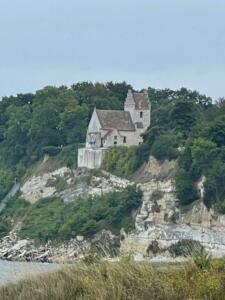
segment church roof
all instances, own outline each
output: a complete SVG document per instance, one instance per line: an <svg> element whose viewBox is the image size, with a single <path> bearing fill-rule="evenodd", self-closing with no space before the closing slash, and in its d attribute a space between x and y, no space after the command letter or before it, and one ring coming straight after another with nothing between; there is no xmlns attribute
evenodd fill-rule
<svg viewBox="0 0 225 300"><path fill-rule="evenodd" d="M149 108L149 100L147 95L144 91L143 93L137 92L132 92L134 101L135 101L135 108L139 110L148 110Z"/></svg>
<svg viewBox="0 0 225 300"><path fill-rule="evenodd" d="M135 131L135 127L132 121L130 113L126 111L112 110L96 110L97 115L99 119L102 129L116 129L122 131Z"/></svg>

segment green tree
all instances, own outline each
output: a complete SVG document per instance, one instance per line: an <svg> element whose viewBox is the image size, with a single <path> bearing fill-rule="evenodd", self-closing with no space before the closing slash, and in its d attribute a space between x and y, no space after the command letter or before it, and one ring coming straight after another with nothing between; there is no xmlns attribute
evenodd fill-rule
<svg viewBox="0 0 225 300"><path fill-rule="evenodd" d="M201 172L205 171L210 165L214 155L215 155L215 151L212 150L216 150L216 144L209 140L204 139L200 137L193 141L193 145L191 146L192 160L195 168L196 168Z"/></svg>
<svg viewBox="0 0 225 300"><path fill-rule="evenodd" d="M185 169L179 168L175 176L176 189L176 193L177 197L182 205L186 205L191 203L197 199L198 197L197 191L195 187L194 183L189 173Z"/></svg>

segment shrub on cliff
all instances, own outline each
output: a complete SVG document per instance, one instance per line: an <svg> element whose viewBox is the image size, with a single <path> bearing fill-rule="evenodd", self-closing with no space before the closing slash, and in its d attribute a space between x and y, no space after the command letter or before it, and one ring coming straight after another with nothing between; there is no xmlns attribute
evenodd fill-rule
<svg viewBox="0 0 225 300"><path fill-rule="evenodd" d="M46 241L49 239L68 239L75 235L79 235L90 236L103 229L108 229L117 234L123 226L126 230L133 228L134 220L132 217L132 211L140 206L142 196L141 191L134 186L129 186L124 190L116 192L112 192L101 196L90 197L85 199L77 199L71 203L65 204L60 198L49 198L41 200L30 206L23 217L23 221L20 233L21 238L33 238L37 240Z"/></svg>
<svg viewBox="0 0 225 300"><path fill-rule="evenodd" d="M106 155L102 164L102 168L107 171L117 176L122 177L127 177L132 174L133 170L134 172L134 167L135 155L137 147L133 146L128 148L121 146L117 146L119 147L114 147L107 150Z"/></svg>

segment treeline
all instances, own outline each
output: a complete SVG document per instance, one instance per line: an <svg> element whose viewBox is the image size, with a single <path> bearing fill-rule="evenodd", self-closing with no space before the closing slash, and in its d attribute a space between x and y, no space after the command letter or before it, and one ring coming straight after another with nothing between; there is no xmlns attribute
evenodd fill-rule
<svg viewBox="0 0 225 300"><path fill-rule="evenodd" d="M189 204L200 196L197 187L197 183L200 179L205 178L204 186L205 190L204 201L208 207L215 204L217 209L225 213L225 99L221 98L216 103L212 103L212 99L195 91L191 91L184 88L176 91L168 89L159 90L149 87L148 92L152 105L152 124L144 136L144 142L141 146L132 148L128 152L121 149L112 150L112 156L108 155L105 168L114 171L117 175L128 176L137 169L143 163L148 160L150 154L162 161L166 159L178 159L178 167L175 179L177 190L177 196L182 204ZM72 166L76 161L74 157L79 145L85 141L86 130L94 107L102 109L123 109L123 103L126 97L127 91L131 86L125 82L119 83L108 82L107 84L84 82L75 84L70 87L63 86L59 87L47 87L32 94L20 94L14 97L4 97L0 103L0 199L2 199L13 183L14 178L23 176L27 168L39 159L46 153L59 156L63 163Z"/></svg>
<svg viewBox="0 0 225 300"><path fill-rule="evenodd" d="M190 203L199 198L199 193L197 185L199 180L203 180L205 191L203 199L208 208L214 205L220 212L225 213L225 99L221 98L216 103L212 103L212 99L196 92L187 90L183 88L179 91L163 90L156 90L149 87L149 96L152 102L152 122L151 127L146 133L144 137L144 143L137 149L135 161L137 169L143 162L147 160L150 154L162 161L166 159L178 159L178 166L175 178L177 194L180 203L185 205Z"/></svg>
<svg viewBox="0 0 225 300"><path fill-rule="evenodd" d="M90 117L95 106L104 109L122 109L129 85L125 83L115 83L109 82L105 84L85 82L75 84L70 87L62 86L58 88L49 86L32 94L20 94L16 96L4 97L0 103L0 199L2 199L12 185L15 178L23 176L27 168L39 159L46 153L53 155L61 152L61 158L63 162L70 165L76 162L74 153L79 145L85 141L86 130Z"/></svg>

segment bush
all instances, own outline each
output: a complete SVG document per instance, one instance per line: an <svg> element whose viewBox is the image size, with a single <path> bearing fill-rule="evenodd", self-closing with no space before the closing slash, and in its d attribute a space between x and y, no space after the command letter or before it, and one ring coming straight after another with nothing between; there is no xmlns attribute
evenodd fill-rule
<svg viewBox="0 0 225 300"><path fill-rule="evenodd" d="M0 214L0 237L2 237L5 235L10 231L11 227L11 220L17 221L21 221L21 219L27 212L30 206L30 204L24 200L20 198L15 197L11 197L7 199L5 207L1 213Z"/></svg>
<svg viewBox="0 0 225 300"><path fill-rule="evenodd" d="M175 159L177 158L179 153L178 149L179 145L179 136L171 133L167 133L159 136L153 144L151 150L151 154L157 159L161 161L165 160L166 159L170 160Z"/></svg>
<svg viewBox="0 0 225 300"><path fill-rule="evenodd" d="M1 220L0 227L0 238L5 237L3 236L7 235L10 230L10 227L8 223L4 221Z"/></svg>
<svg viewBox="0 0 225 300"><path fill-rule="evenodd" d="M134 220L132 217L131 212L136 209L141 205L141 199L142 195L140 190L136 190L136 186L128 186L125 190L118 192L112 192L102 196L90 197L86 199L78 199L73 202L66 204L60 199L54 198L42 199L32 205L23 218L23 223L20 232L20 236L23 238L32 238L37 240L46 241L49 239L59 239L63 240L68 239L74 235L79 235L90 236L103 229L108 229L117 234L123 226L126 231L134 227Z"/></svg>
<svg viewBox="0 0 225 300"><path fill-rule="evenodd" d="M76 167L77 165L77 159L78 149L83 146L85 145L83 144L70 144L72 145L64 146L58 157L60 162L63 166L72 167Z"/></svg>
<svg viewBox="0 0 225 300"><path fill-rule="evenodd" d="M9 191L12 186L14 182L13 172L8 168L5 166L0 164L0 201L5 197L8 191Z"/></svg>
<svg viewBox="0 0 225 300"><path fill-rule="evenodd" d="M19 235L23 238L30 238L43 241L47 241L48 239L52 239L57 237L57 235L59 228L63 223L63 218L62 220L64 204L62 200L55 198L44 199L40 200L31 206L29 210L24 216L23 221Z"/></svg>
<svg viewBox="0 0 225 300"><path fill-rule="evenodd" d="M222 204L225 197L225 164L220 161L215 160L211 167L206 174L206 179L204 183L204 188L205 190L203 200L207 207L211 207L213 204L217 204L217 208L218 207Z"/></svg>
<svg viewBox="0 0 225 300"><path fill-rule="evenodd" d="M193 181L190 175L185 169L179 168L176 173L175 176L176 193L177 197L182 205L186 205L189 204L198 199L198 193Z"/></svg>
<svg viewBox="0 0 225 300"><path fill-rule="evenodd" d="M42 150L42 154L49 154L50 156L54 156L58 154L61 150L61 149L60 147L50 146L45 146L47 147L43 147Z"/></svg>
<svg viewBox="0 0 225 300"><path fill-rule="evenodd" d="M192 157L193 165L197 170L200 173L202 173L208 169L211 165L213 158L214 160L216 149L216 144L209 140L207 140L202 138L198 138L193 140L193 143L191 147L191 153Z"/></svg>
<svg viewBox="0 0 225 300"><path fill-rule="evenodd" d="M187 256L196 257L200 257L201 254L205 253L203 246L197 241L187 239L183 239L177 242L178 243L173 244L169 247L169 251L174 257L178 256L182 256L187 257Z"/></svg>
<svg viewBox="0 0 225 300"><path fill-rule="evenodd" d="M134 170L134 166L135 154L137 147L133 146L134 147L129 147L117 146L119 147L114 147L107 150L106 155L102 164L102 168L107 171L117 176L122 177L127 177L132 174Z"/></svg>

